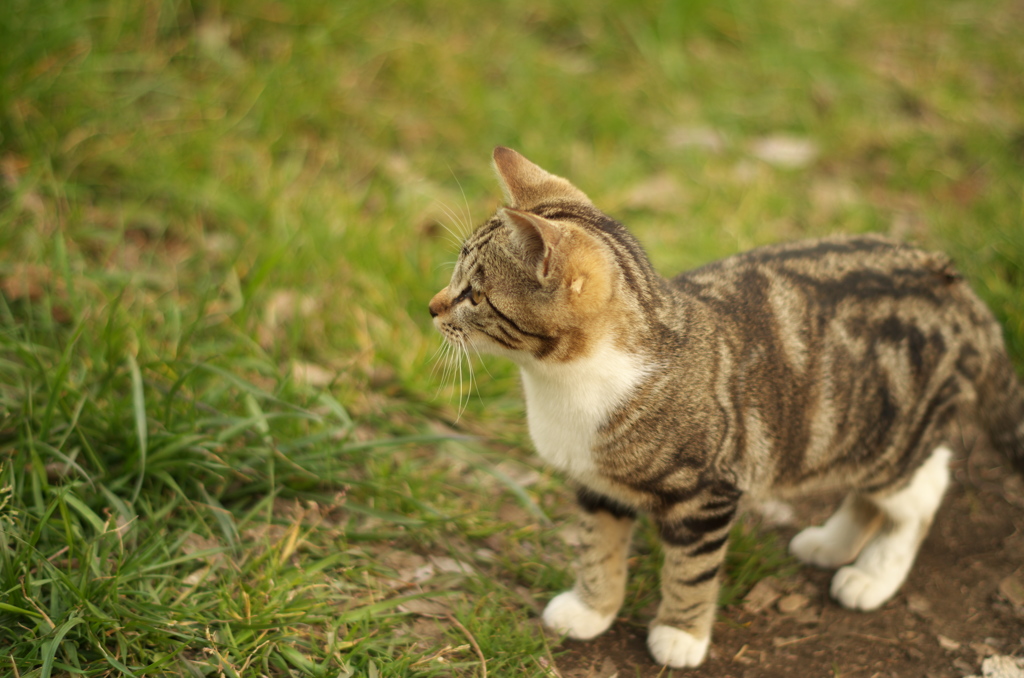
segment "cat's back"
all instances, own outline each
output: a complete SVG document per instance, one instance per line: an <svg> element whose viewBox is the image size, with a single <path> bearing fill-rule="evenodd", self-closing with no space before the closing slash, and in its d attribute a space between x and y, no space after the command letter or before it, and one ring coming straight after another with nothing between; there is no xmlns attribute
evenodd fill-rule
<svg viewBox="0 0 1024 678"><path fill-rule="evenodd" d="M809 467L831 469L819 479L824 483L865 476L869 470L854 460L866 456L886 463L915 446L905 443L924 429L920 412L934 412L946 402L974 401L976 385L1004 359L1000 327L947 257L872 234L808 240L759 248L683 273L671 281L681 297L692 301L678 317L679 332L686 331L688 314L709 329L700 348L681 352L675 366L678 374L686 374L687 361L699 354L702 363L717 366L734 424L744 430L747 442L735 449L783 449L802 452L784 456L761 455L778 463L768 482L777 488L800 488ZM754 487L763 481L749 480L746 485ZM876 483L894 480L887 475Z"/></svg>
<svg viewBox="0 0 1024 678"><path fill-rule="evenodd" d="M671 282L689 291L702 290L709 294L734 290L736 285L755 280L764 275L781 275L796 283L829 285L838 281L855 287L872 281L878 286L887 281L890 286L902 282L931 277L930 282L948 282L959 278L949 258L943 254L927 251L875 234L835 236L763 246L719 260L677 275Z"/></svg>
<svg viewBox="0 0 1024 678"><path fill-rule="evenodd" d="M988 324L989 313L971 291L946 255L917 248L879 235L836 236L760 247L680 274L671 281L674 287L724 313L741 319L758 316L767 311L795 320L811 310L819 317L837 313L875 316L902 309L917 308L923 313L943 315L954 313L970 315L977 324Z"/></svg>

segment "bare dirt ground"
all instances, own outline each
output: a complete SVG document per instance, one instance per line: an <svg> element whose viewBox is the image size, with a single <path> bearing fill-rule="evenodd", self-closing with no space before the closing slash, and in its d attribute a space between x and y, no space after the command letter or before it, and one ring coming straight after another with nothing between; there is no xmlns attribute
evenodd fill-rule
<svg viewBox="0 0 1024 678"><path fill-rule="evenodd" d="M976 445L969 455L962 454L953 465L953 481L906 584L894 598L879 610L868 613L845 610L827 595L832 572L803 567L795 577L768 582L760 591L768 597L720 611L709 655L699 670L676 670L674 674L740 678L809 678L823 676L956 678L981 672L981 662L987 655L1021 655L1024 651L1024 527L1024 482L1010 470L1007 462L983 445ZM606 635L589 642L566 641L557 663L564 678L612 678L668 676L670 672L654 665L645 649L645 620L619 620ZM777 530L788 540L805 524L820 524L834 505L819 501L794 506L802 524Z"/></svg>

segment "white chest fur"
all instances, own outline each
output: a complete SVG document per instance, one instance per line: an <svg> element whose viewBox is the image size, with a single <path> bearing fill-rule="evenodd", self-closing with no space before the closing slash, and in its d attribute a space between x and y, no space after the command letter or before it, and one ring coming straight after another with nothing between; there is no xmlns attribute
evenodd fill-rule
<svg viewBox="0 0 1024 678"><path fill-rule="evenodd" d="M606 422L609 415L641 381L648 370L639 356L628 354L605 344L585 358L562 364L535 363L523 366L522 371L530 435L540 456L548 463L577 480L584 480L595 473L592 447L597 430Z"/></svg>

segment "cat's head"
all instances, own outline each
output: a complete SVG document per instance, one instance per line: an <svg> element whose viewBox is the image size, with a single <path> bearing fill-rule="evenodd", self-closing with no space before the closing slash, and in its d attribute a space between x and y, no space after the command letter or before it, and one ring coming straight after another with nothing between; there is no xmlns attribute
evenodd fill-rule
<svg viewBox="0 0 1024 678"><path fill-rule="evenodd" d="M603 231L623 228L594 207L585 194L566 180L540 168L515 151L500 146L493 151L494 165L509 206L500 209L464 241L450 284L436 295L428 305L435 325L449 342L474 350L505 355L523 364L532 361L568 361L586 354L620 314L615 310L619 275L615 262L615 248Z"/></svg>

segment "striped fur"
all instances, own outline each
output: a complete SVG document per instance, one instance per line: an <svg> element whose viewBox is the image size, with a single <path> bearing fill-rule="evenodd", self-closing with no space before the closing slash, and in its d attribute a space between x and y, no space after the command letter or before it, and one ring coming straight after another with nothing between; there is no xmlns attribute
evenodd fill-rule
<svg viewBox="0 0 1024 678"><path fill-rule="evenodd" d="M655 660L674 667L701 663L708 644L728 535L742 497L787 497L827 489L850 492L835 518L794 538L793 553L809 562L832 567L857 559L837 573L832 592L844 605L866 609L880 605L901 583L945 489L947 444L962 419L976 419L1019 466L1024 458L1024 395L1005 350L999 325L946 258L873 235L829 238L760 248L668 279L657 275L638 241L620 224L598 210L580 190L509 149L498 148L493 159L509 203L465 241L451 281L429 304L435 324L449 342L510 357L522 370L531 435L540 454L578 486L585 529L576 588L552 601L544 617L550 627L577 637L589 637L606 629L623 599L629 530L637 511L651 515L665 544L661 604L648 641ZM878 565L890 556L902 573L883 572Z"/></svg>

